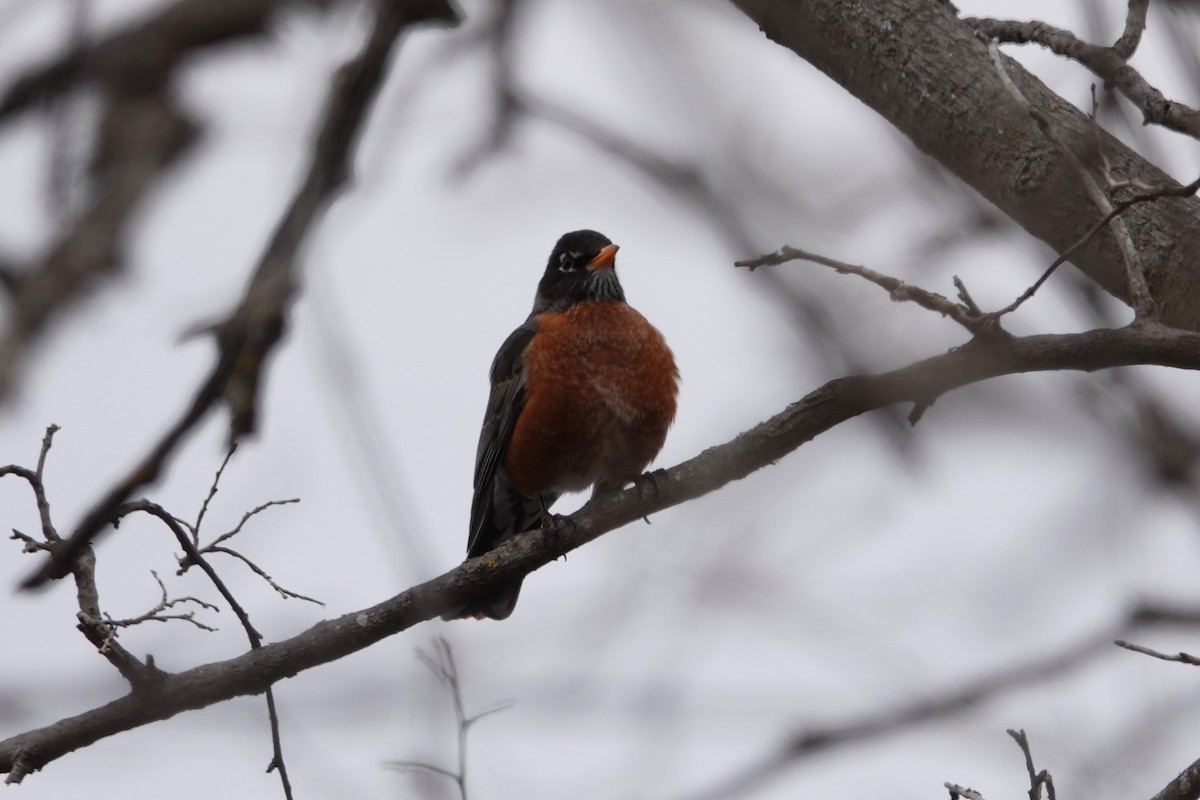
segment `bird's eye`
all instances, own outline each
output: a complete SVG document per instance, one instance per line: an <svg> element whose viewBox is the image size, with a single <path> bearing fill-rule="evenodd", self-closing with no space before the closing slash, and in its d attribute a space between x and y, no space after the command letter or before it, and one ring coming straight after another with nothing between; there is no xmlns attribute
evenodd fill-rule
<svg viewBox="0 0 1200 800"><path fill-rule="evenodd" d="M580 254L573 252L568 253L564 252L559 256L559 270L562 272L570 272L576 269L578 259Z"/></svg>

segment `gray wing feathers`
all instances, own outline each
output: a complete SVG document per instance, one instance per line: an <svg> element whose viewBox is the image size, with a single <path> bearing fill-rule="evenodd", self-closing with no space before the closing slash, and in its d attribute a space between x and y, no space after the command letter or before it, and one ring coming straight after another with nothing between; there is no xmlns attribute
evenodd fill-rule
<svg viewBox="0 0 1200 800"><path fill-rule="evenodd" d="M511 333L499 350L491 367L491 389L477 451L468 545L468 558L483 554L517 531L525 516L523 508L529 501L511 488L502 466L506 446L524 404L526 380L522 360L523 351L537 330L536 323L532 319ZM535 509L541 509L535 500Z"/></svg>

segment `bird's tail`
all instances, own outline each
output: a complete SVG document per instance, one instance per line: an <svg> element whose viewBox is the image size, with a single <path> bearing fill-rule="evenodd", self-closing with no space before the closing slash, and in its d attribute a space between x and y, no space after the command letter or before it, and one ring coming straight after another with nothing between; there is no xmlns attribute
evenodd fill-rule
<svg viewBox="0 0 1200 800"><path fill-rule="evenodd" d="M448 620L467 618L503 620L510 616L515 608L523 581L519 580L511 584L505 586L495 593L474 599L466 605L456 610L448 612L442 615L441 619Z"/></svg>

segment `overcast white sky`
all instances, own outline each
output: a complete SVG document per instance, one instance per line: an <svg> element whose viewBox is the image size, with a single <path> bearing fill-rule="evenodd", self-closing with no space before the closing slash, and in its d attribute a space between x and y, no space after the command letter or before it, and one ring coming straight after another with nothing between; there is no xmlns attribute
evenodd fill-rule
<svg viewBox="0 0 1200 800"><path fill-rule="evenodd" d="M284 585L327 604L284 601L233 562L221 569L270 641L383 599L461 560L488 363L505 335L524 319L549 248L564 230L595 227L621 245L618 267L629 300L666 334L684 374L679 416L657 465L673 465L752 426L841 372L830 346L851 348L867 370L900 366L963 341L956 326L853 279L793 263L789 285L828 309L826 342L798 327L769 275L733 270L732 261L790 244L892 273L949 295L957 273L984 307L1002 305L1022 290L1053 256L1020 232L976 234L954 249L930 244L972 220L975 207L947 182L928 181L906 140L808 64L770 43L732 7L715 1L529 0L516 68L523 83L675 159L704 167L739 215L755 249L739 253L704 216L622 162L547 124L523 123L509 147L462 176L455 167L488 131L488 63L481 53L445 54L484 19L488 4L468 1L461 31L423 31L406 41L356 162L357 182L326 217L306 255L306 284L287 343L270 367L261 436L238 451L207 517L213 535L267 499L302 498L253 520L237 542ZM513 703L472 731L471 798L686 798L769 752L792 730L855 719L1063 649L1101 629L1138 596L1193 602L1200 556L1195 498L1154 491L1109 424L1132 414L1126 395L1099 378L1059 375L1010 378L943 397L910 436L881 417L850 422L743 482L610 535L530 577L515 616L503 623L429 624L277 686L287 758L299 798L437 797L434 786L383 769L388 759L454 760L450 701L413 654L442 634L458 656L469 711ZM360 43L360 16L289 14L270 39L209 54L187 69L179 90L205 134L137 218L124 271L42 342L0 414L0 463L34 464L45 426L62 425L49 458L48 489L58 527L69 528L177 416L211 361L211 346L179 334L229 309L295 185L330 71ZM951 780L998 798L1025 791L1025 770L1004 728L1025 727L1062 797L1149 797L1195 757L1196 673L1115 650L1078 671L945 722L810 761L752 795L767 800L826 794L929 798ZM262 698L248 698L126 733L59 760L12 791L26 800L92 797L278 797ZM0 588L0 738L80 712L123 694L121 680L74 629L74 589L64 584L34 596ZM172 539L159 525L132 519L98 545L102 602L114 617L138 615L157 600L156 569L174 593L217 598L196 574L175 578ZM35 116L0 130L0 247L9 257L34 258L54 228L43 207L48 127ZM216 635L181 624L147 625L121 635L125 646L172 671L241 653L245 639L229 612L203 615ZM0 85L60 46L69 2L0 0ZM194 517L224 453L225 414L202 426L147 495L182 517ZM1060 276L1012 322L1018 332L1079 330L1089 322L1068 278ZM1135 65L1184 103L1199 99L1173 60L1167 22L1156 9ZM1040 17L1087 33L1076 3L958 1L964 14ZM1042 53L1009 48L1070 101L1084 103L1091 77ZM1140 369L1132 372L1195 422L1196 376ZM37 530L36 509L24 484L0 480L0 529ZM1158 136L1149 152L1178 179L1192 180L1200 167L1195 143ZM96 35L162 2L94 0ZM13 541L0 548L0 587L12 587L34 564ZM1115 37L1125 3L1106 0L1106 38ZM1168 650L1188 649L1184 632L1144 640Z"/></svg>

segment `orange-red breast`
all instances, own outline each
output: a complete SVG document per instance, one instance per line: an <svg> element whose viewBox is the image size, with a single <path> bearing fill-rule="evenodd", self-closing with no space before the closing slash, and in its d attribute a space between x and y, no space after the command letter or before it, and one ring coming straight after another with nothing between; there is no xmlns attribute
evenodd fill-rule
<svg viewBox="0 0 1200 800"><path fill-rule="evenodd" d="M616 245L596 231L582 230L564 234L554 247L539 285L531 314L503 343L491 367L491 390L477 452L467 558L482 555L513 536L539 527L550 505L564 492L617 488L638 476L659 452L675 415L679 376L673 356L660 332L627 303L615 271ZM518 581L443 616L447 619L465 617L504 619L512 613L522 584Z"/></svg>

